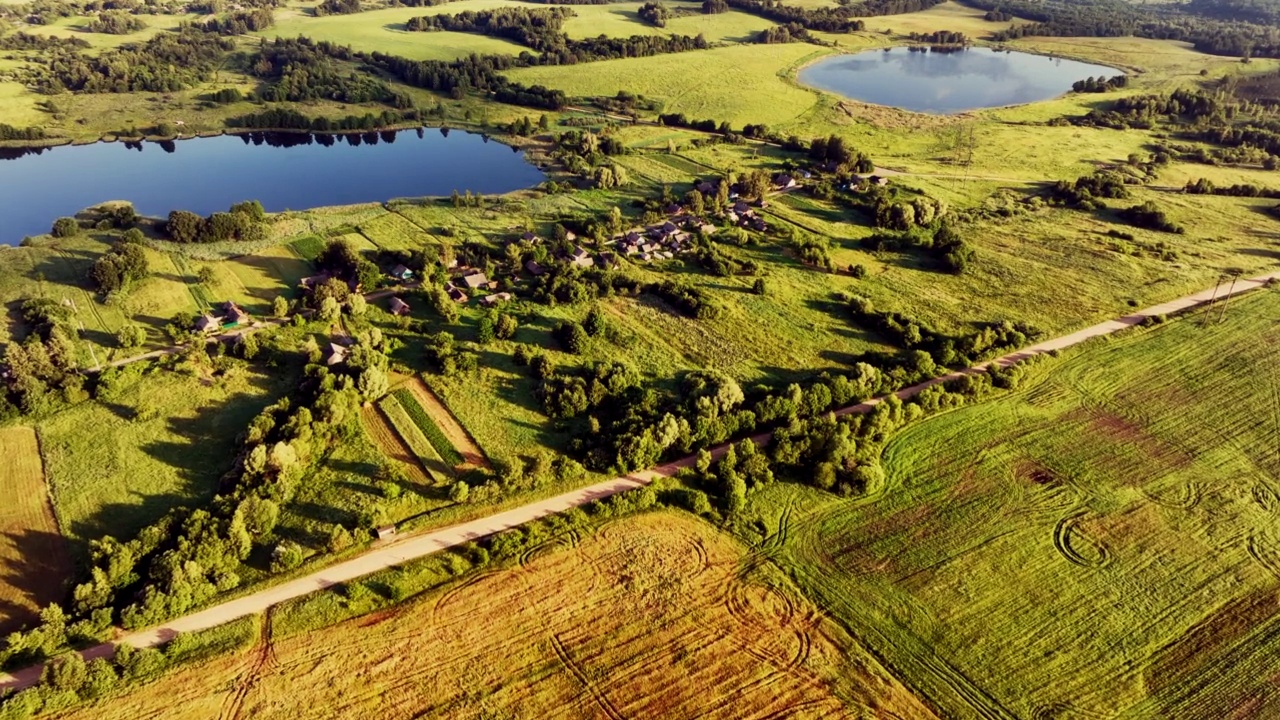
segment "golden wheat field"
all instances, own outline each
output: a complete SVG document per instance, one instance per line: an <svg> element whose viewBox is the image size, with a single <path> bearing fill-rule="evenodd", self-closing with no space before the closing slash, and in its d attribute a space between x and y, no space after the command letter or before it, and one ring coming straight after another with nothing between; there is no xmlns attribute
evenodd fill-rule
<svg viewBox="0 0 1280 720"><path fill-rule="evenodd" d="M36 432L30 427L0 428L0 513L0 630L14 629L34 618L36 609L60 599L65 582L71 570L65 544L54 519L46 487Z"/></svg>
<svg viewBox="0 0 1280 720"><path fill-rule="evenodd" d="M658 512L612 522L588 537L563 536L526 554L518 567L476 575L459 585L327 629L272 639L268 629L254 648L173 674L121 697L63 715L64 720L159 718L381 718L759 718L932 717L931 712L780 577L758 569L734 540L690 516L674 512Z"/></svg>

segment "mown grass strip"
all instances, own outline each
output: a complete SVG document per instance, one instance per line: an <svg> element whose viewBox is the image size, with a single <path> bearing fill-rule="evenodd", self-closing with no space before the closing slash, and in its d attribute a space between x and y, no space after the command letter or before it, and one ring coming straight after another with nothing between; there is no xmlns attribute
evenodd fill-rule
<svg viewBox="0 0 1280 720"><path fill-rule="evenodd" d="M315 235L310 235L297 240L289 244L289 248L301 258L310 261L318 257L325 246L325 241Z"/></svg>
<svg viewBox="0 0 1280 720"><path fill-rule="evenodd" d="M454 467L462 464L464 459L439 428L420 405L409 390L402 388L394 391L392 395L403 408L411 419L447 464Z"/></svg>
<svg viewBox="0 0 1280 720"><path fill-rule="evenodd" d="M444 460L396 398L389 395L379 402L379 406L396 432L400 435L413 453L418 458L433 480L438 482L453 477L452 469Z"/></svg>

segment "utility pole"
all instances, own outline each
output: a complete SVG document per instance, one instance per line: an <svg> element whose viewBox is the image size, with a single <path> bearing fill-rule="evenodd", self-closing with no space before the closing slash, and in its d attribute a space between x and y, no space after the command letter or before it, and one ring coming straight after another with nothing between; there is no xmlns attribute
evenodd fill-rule
<svg viewBox="0 0 1280 720"><path fill-rule="evenodd" d="M1220 274L1217 279L1213 293L1210 300L1207 305L1201 318L1200 327L1203 328L1206 326L1208 317L1211 313L1212 307L1216 298L1223 276Z"/></svg>
<svg viewBox="0 0 1280 720"><path fill-rule="evenodd" d="M1224 318L1227 304L1231 297L1234 287L1239 276L1239 272L1232 275L1232 282L1229 290L1221 305L1219 318L1217 322L1221 323Z"/></svg>

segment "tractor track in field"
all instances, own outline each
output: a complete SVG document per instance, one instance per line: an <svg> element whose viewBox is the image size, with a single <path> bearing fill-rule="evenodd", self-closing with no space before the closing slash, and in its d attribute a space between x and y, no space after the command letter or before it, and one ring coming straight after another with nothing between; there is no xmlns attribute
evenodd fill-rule
<svg viewBox="0 0 1280 720"><path fill-rule="evenodd" d="M548 516L647 485L660 478L670 477L696 463L696 456L690 456L487 516L418 534L405 534L390 542L375 544L366 552L280 584L267 587L144 630L119 634L114 641L84 650L91 658L112 652L116 642L137 647L155 647L168 641L176 634L212 628L248 615L261 613L280 603L488 536ZM949 380L985 372L989 365L1007 367L1034 356L1060 350L1140 325L1148 317L1181 313L1206 305L1216 294L1211 288L1048 340L966 369L945 374L892 393L903 400ZM984 717L1005 718L1010 713L938 657L917 659L938 679L957 686L956 691ZM23 689L37 684L43 671L43 665L34 665L0 676L0 691ZM1252 291L1280 278L1280 270L1236 282L1229 295L1217 294L1217 300ZM835 411L838 416L868 413L886 398L876 398ZM748 438L760 446L771 440L772 432L762 432ZM713 459L722 456L731 445L725 444L711 450ZM871 492L877 497L888 491L889 481ZM387 290L365 296L373 299L395 291ZM138 360L132 357L111 364L118 365ZM874 497L854 501L859 504L876 501Z"/></svg>

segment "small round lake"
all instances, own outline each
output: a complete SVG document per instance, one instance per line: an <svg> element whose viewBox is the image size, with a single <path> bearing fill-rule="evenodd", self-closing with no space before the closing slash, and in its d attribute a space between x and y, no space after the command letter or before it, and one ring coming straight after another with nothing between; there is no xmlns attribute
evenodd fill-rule
<svg viewBox="0 0 1280 720"><path fill-rule="evenodd" d="M276 133L219 136L162 143L101 143L24 152L0 149L0 214L0 244L16 244L25 236L46 233L54 220L108 200L130 200L141 214L161 217L178 208L206 215L246 199L258 199L268 211L383 201L401 197L448 195L454 190L496 195L536 185L546 176L511 147L476 134L432 129L330 136Z"/></svg>
<svg viewBox="0 0 1280 720"><path fill-rule="evenodd" d="M1074 82L1093 77L1123 74L1114 68L1053 57L979 47L941 52L920 48L899 47L830 57L803 68L797 77L802 84L832 92L853 100L921 112L943 114L1033 102L1053 98L1070 90Z"/></svg>

